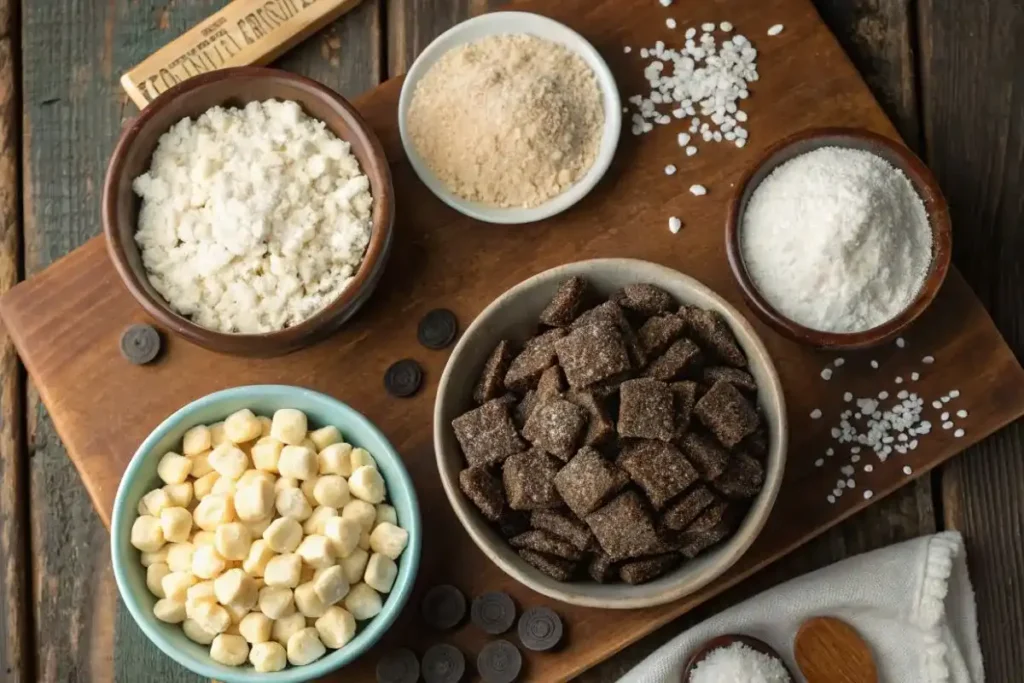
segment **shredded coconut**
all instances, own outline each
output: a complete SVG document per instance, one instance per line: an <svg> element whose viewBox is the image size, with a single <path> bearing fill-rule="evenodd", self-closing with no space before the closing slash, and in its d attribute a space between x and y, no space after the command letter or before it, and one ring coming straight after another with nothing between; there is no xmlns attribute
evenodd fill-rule
<svg viewBox="0 0 1024 683"><path fill-rule="evenodd" d="M371 198L368 178L362 173L348 143L337 138L323 123L306 115L295 101L250 102L243 110L214 107L194 120L186 117L161 136L147 172L135 179L133 189L142 199L136 238L150 283L175 311L204 327L228 333L267 333L297 324L329 304L348 286L362 261L371 233Z"/></svg>
<svg viewBox="0 0 1024 683"><path fill-rule="evenodd" d="M417 84L406 119L411 142L428 167L449 190L462 198L500 207L535 207L558 195L579 181L594 164L603 134L604 114L601 93L593 70L578 55L559 44L528 35L494 35L454 48L443 55Z"/></svg>
<svg viewBox="0 0 1024 683"><path fill-rule="evenodd" d="M741 642L735 642L727 646L715 649L706 655L693 669L690 676L691 683L790 683L791 679L785 667L778 658L759 652Z"/></svg>
<svg viewBox="0 0 1024 683"><path fill-rule="evenodd" d="M832 332L858 332L886 323L908 307L924 283L932 257L932 237L924 205L905 175L877 155L861 150L826 147L799 156L779 166L757 187L746 208L742 229L742 248L745 265L764 298L784 315L809 328Z"/></svg>

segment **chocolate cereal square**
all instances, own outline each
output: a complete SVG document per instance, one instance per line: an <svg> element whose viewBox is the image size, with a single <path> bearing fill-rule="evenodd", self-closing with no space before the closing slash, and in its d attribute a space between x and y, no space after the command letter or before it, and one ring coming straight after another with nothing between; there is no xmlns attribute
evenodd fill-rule
<svg viewBox="0 0 1024 683"><path fill-rule="evenodd" d="M597 321L592 324L580 327L555 343L554 348L569 385L574 389L585 389L593 385L630 370L630 361L621 334L615 325L606 321Z"/></svg>
<svg viewBox="0 0 1024 683"><path fill-rule="evenodd" d="M684 316L693 335L699 343L728 365L740 368L747 366L747 360L736 339L723 316L719 312L693 307L685 307L685 314L681 309L680 314Z"/></svg>
<svg viewBox="0 0 1024 683"><path fill-rule="evenodd" d="M539 316L539 321L543 324L555 327L566 327L576 318L586 290L586 282L582 277L576 276L562 282L549 304Z"/></svg>
<svg viewBox="0 0 1024 683"><path fill-rule="evenodd" d="M691 559L707 549L725 539L732 531L738 516L735 511L724 501L718 501L710 506L684 531L679 535L680 553Z"/></svg>
<svg viewBox="0 0 1024 683"><path fill-rule="evenodd" d="M713 487L727 498L739 500L754 498L760 491L764 482L764 468L760 462L745 453L737 452L732 457L724 472L713 482Z"/></svg>
<svg viewBox="0 0 1024 683"><path fill-rule="evenodd" d="M751 394L756 394L758 387L752 375L745 371L737 368L722 366L704 368L702 376L703 381L709 388L719 381L727 381L739 390Z"/></svg>
<svg viewBox="0 0 1024 683"><path fill-rule="evenodd" d="M535 529L546 531L559 537L570 543L580 551L586 551L594 541L593 533L585 523L570 512L556 509L557 510L536 510L531 513L530 518L531 526Z"/></svg>
<svg viewBox="0 0 1024 683"><path fill-rule="evenodd" d="M653 285L646 283L635 283L626 286L614 294L610 299L617 303L624 309L632 311L642 316L646 317L669 312L676 304L669 293Z"/></svg>
<svg viewBox="0 0 1024 683"><path fill-rule="evenodd" d="M698 484L689 491L665 509L663 515L663 524L668 530L681 531L688 527L702 512L718 499L706 485Z"/></svg>
<svg viewBox="0 0 1024 683"><path fill-rule="evenodd" d="M483 466L476 466L461 470L459 477L459 484L462 491L489 521L498 522L505 505L505 499L501 481Z"/></svg>
<svg viewBox="0 0 1024 683"><path fill-rule="evenodd" d="M760 461L764 461L767 456L770 442L768 432L759 414L759 424L758 428L741 442L739 449Z"/></svg>
<svg viewBox="0 0 1024 683"><path fill-rule="evenodd" d="M525 425L537 404L538 400L537 392L534 390L529 390L518 403L513 412L513 420L515 425L521 430Z"/></svg>
<svg viewBox="0 0 1024 683"><path fill-rule="evenodd" d="M515 548L532 550L572 561L578 561L582 559L582 552L571 543L555 535L543 530L531 530L509 539L510 545Z"/></svg>
<svg viewBox="0 0 1024 683"><path fill-rule="evenodd" d="M633 481L643 489L655 510L661 510L672 499L687 489L697 480L699 475L694 467L675 446L660 441L640 440L626 444L616 462L616 463L629 474Z"/></svg>
<svg viewBox="0 0 1024 683"><path fill-rule="evenodd" d="M638 369L644 367L647 360L637 336L620 306L615 301L608 301L584 313L572 323L571 329L575 330L598 321L608 322L616 326L621 336L633 367Z"/></svg>
<svg viewBox="0 0 1024 683"><path fill-rule="evenodd" d="M554 482L561 463L551 455L535 450L510 456L505 462L502 469L506 498L510 507L515 510L529 510L558 507L562 502Z"/></svg>
<svg viewBox="0 0 1024 683"><path fill-rule="evenodd" d="M530 389L535 389L541 376L545 370L555 364L556 360L554 349L555 342L566 335L565 329L555 328L536 337L526 342L524 349L511 362L504 379L505 387L512 391L524 392Z"/></svg>
<svg viewBox="0 0 1024 683"><path fill-rule="evenodd" d="M669 384L669 388L673 395L675 412L673 441L679 442L689 429L692 417L692 411L697 399L698 386L696 382L690 381L682 381Z"/></svg>
<svg viewBox="0 0 1024 683"><path fill-rule="evenodd" d="M603 551L615 561L639 557L649 553L661 543L656 531L652 517L645 508L639 494L635 491L627 490L584 518L594 533Z"/></svg>
<svg viewBox="0 0 1024 683"><path fill-rule="evenodd" d="M602 444L610 440L616 433L615 425L604 406L604 402L590 391L573 391L566 394L566 399L584 409L588 415L587 429L584 434L582 442L584 446L593 446Z"/></svg>
<svg viewBox="0 0 1024 683"><path fill-rule="evenodd" d="M719 381L714 384L711 389L698 400L694 407L694 412L700 420L725 447L733 448L756 429L759 423L758 415L750 402L728 381Z"/></svg>
<svg viewBox="0 0 1024 683"><path fill-rule="evenodd" d="M680 446L684 454L696 467L702 479L711 482L724 472L731 456L715 440L699 433L690 431L686 434L680 442Z"/></svg>
<svg viewBox="0 0 1024 683"><path fill-rule="evenodd" d="M528 419L523 430L523 436L535 447L552 454L567 462L576 453L576 447L584 431L587 420L587 413L575 404L560 398L550 398L546 400L541 400Z"/></svg>
<svg viewBox="0 0 1024 683"><path fill-rule="evenodd" d="M622 383L620 387L620 403L617 426L618 434L623 437L669 441L673 438L675 423L674 397L666 383L650 379L634 379Z"/></svg>
<svg viewBox="0 0 1024 683"><path fill-rule="evenodd" d="M497 520L497 527L502 536L507 539L525 532L530 529L530 523L528 514L526 512L514 510L506 506Z"/></svg>
<svg viewBox="0 0 1024 683"><path fill-rule="evenodd" d="M637 335L640 346L648 358L656 357L664 352L670 344L682 337L685 330L685 323L680 317L670 314L651 317L639 328Z"/></svg>
<svg viewBox="0 0 1024 683"><path fill-rule="evenodd" d="M520 437L512 420L507 403L499 399L495 399L454 419L451 425L470 466L498 464L511 455L526 450L526 445Z"/></svg>
<svg viewBox="0 0 1024 683"><path fill-rule="evenodd" d="M643 374L647 377L667 382L698 368L703 359L702 353L699 347L689 339L683 338L672 343L662 355L650 362Z"/></svg>
<svg viewBox="0 0 1024 683"><path fill-rule="evenodd" d="M504 391L504 379L514 354L511 342L502 339L488 358L474 391L473 398L479 405L499 397Z"/></svg>
<svg viewBox="0 0 1024 683"><path fill-rule="evenodd" d="M623 563L619 568L619 576L624 582L634 585L648 582L666 573L680 564L681 559L678 553L672 552Z"/></svg>
<svg viewBox="0 0 1024 683"><path fill-rule="evenodd" d="M517 552L521 557L531 565L543 573L557 581L569 581L575 573L577 565L573 562L527 549L522 549Z"/></svg>
<svg viewBox="0 0 1024 683"><path fill-rule="evenodd" d="M553 365L545 370L539 379L536 391L539 399L544 399L561 394L566 388L565 381L559 366Z"/></svg>
<svg viewBox="0 0 1024 683"><path fill-rule="evenodd" d="M599 551L592 557L588 567L588 573L595 582L600 583L605 583L614 579L617 575L617 567L609 556Z"/></svg>
<svg viewBox="0 0 1024 683"><path fill-rule="evenodd" d="M577 517L583 519L629 483L629 475L614 464L608 461L592 448L584 447L556 474L554 482L557 492Z"/></svg>

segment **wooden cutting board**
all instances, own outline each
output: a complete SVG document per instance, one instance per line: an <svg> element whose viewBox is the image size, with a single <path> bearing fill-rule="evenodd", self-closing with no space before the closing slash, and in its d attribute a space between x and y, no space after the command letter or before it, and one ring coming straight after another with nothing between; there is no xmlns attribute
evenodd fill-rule
<svg viewBox="0 0 1024 683"><path fill-rule="evenodd" d="M661 607L616 613L558 605L513 583L478 551L451 513L435 468L430 428L433 398L448 353L422 349L416 342L416 321L439 305L453 310L465 326L497 295L530 275L565 262L600 256L624 256L654 261L693 275L745 310L725 261L723 227L732 184L764 148L786 135L811 126L861 126L895 138L896 132L807 0L678 0L667 10L653 0L535 0L517 5L564 21L592 41L612 66L624 97L645 91L638 49L657 40L680 44L682 28L705 21L729 20L756 43L761 77L748 100L750 142L746 148L705 144L697 156L687 159L676 145L674 124L637 139L625 131L612 169L593 193L569 212L538 225L507 227L481 225L452 212L421 185L402 156L395 116L400 81L389 81L356 103L383 141L392 162L398 203L395 248L378 291L345 329L323 344L284 358L261 360L225 357L168 337L163 358L149 367L133 367L120 358L117 339L128 324L146 319L117 278L98 237L0 299L1 315L104 521L108 522L119 477L138 444L162 419L182 405L211 391L248 383L288 383L316 388L347 402L376 422L400 451L417 485L426 523L425 552L415 595L383 646L408 645L421 654L433 642L450 641L466 652L470 670L486 638L467 625L442 638L425 631L416 615L420 594L435 583L454 583L471 597L487 590L508 590L522 607L548 603L562 615L568 630L558 654L525 653L528 680L555 681L570 677L718 593L1024 413L1024 373L966 282L954 271L933 306L906 337L906 345L848 354L829 382L819 372L837 357L792 344L754 321L776 363L787 394L792 440L785 482L769 522L754 546L726 576L692 597ZM898 392L897 376L926 399L925 417L936 427L915 450L881 464L871 455L855 465L856 488L830 503L826 500L851 457L845 448L826 456L845 390L861 396ZM382 376L387 365L402 357L416 357L426 369L425 387L411 400L392 399L383 391ZM939 412L929 402L955 389L962 394L948 406L969 411L962 438L939 428ZM376 652L344 671L344 680L372 680ZM686 227L676 236L666 229L669 215L681 216ZM707 185L710 194L697 198L686 191L693 182ZM767 37L764 31L777 22L786 26L781 36ZM668 162L681 169L671 178L662 172ZM664 25L673 16L682 27L673 33ZM825 413L821 420L808 417L816 407Z"/></svg>

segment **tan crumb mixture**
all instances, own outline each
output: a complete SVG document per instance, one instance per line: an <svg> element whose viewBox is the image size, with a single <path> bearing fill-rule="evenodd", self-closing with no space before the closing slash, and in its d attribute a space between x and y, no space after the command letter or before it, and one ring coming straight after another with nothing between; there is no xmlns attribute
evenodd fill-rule
<svg viewBox="0 0 1024 683"><path fill-rule="evenodd" d="M408 114L408 128L413 145L426 164L451 192L465 199L500 207L535 207L565 191L586 174L597 156L604 124L602 97L595 75L582 58L559 44L526 35L495 35L453 49L442 56L417 85Z"/></svg>

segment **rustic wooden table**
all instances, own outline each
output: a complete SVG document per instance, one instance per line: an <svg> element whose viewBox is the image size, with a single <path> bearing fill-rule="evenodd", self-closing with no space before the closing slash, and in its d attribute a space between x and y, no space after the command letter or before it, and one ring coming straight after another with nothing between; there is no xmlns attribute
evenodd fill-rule
<svg viewBox="0 0 1024 683"><path fill-rule="evenodd" d="M1018 357L1024 355L1024 151L1024 8L1018 0L816 0L816 5L907 140L936 172L953 209L956 263L982 299ZM117 82L122 72L224 4L226 0L21 0L0 0L0 291L37 272L99 232L99 194L106 162L122 124L136 112ZM0 681L196 681L149 644L119 604L110 564L107 536L13 348L0 329ZM989 682L1019 682L1024 671L1024 423L1020 421L951 462L935 474L874 505L738 587L582 675L580 681L610 681L688 625L769 586L856 553L940 529L959 529L966 535L979 608L980 634ZM447 27L494 4L485 0L364 0L360 7L283 57L279 65L311 76L350 96L404 71L421 48Z"/></svg>

